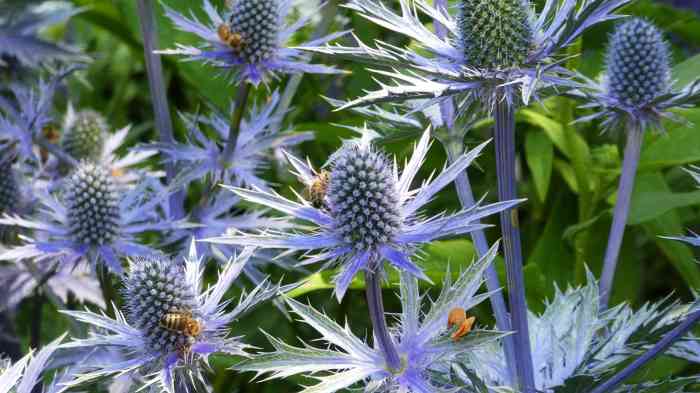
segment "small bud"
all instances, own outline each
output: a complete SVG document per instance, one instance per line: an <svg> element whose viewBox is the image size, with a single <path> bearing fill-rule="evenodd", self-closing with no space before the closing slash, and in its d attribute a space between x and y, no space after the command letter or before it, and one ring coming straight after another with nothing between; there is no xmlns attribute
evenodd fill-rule
<svg viewBox="0 0 700 393"><path fill-rule="evenodd" d="M97 160L101 155L108 127L106 121L100 113L90 110L84 110L75 114L75 119L63 133L60 143L61 147L76 160Z"/></svg>
<svg viewBox="0 0 700 393"><path fill-rule="evenodd" d="M461 29L464 52L467 65L479 68L500 70L519 66L524 63L528 55L532 41L533 32L529 22L529 14L528 3L523 0L463 0L461 4L461 15L459 23Z"/></svg>
<svg viewBox="0 0 700 393"><path fill-rule="evenodd" d="M109 171L98 165L83 161L70 177L65 190L69 223L73 239L78 243L99 246L111 243L117 235L119 229L120 213L118 203L118 197L114 180Z"/></svg>
<svg viewBox="0 0 700 393"><path fill-rule="evenodd" d="M230 28L230 36L237 37L235 49L247 62L253 64L269 59L274 53L277 48L280 25L279 8L278 0L237 0L232 8L232 13L229 20Z"/></svg>
<svg viewBox="0 0 700 393"><path fill-rule="evenodd" d="M164 321L168 315L181 315L176 313L194 313L195 301L195 293L185 276L184 266L175 262L164 256L150 256L148 257L138 257L131 261L130 269L125 277L123 293L127 304L127 320L133 326L142 331L151 350L155 352L168 353L180 350L193 344L194 338L185 334L177 329L165 325Z"/></svg>
<svg viewBox="0 0 700 393"><path fill-rule="evenodd" d="M391 241L399 229L401 224L398 193L393 174L391 162L385 155L371 150L371 147L353 146L344 147L334 160L327 192L330 210L335 220L337 229L347 243L353 244L356 249L366 250Z"/></svg>
<svg viewBox="0 0 700 393"><path fill-rule="evenodd" d="M627 105L636 107L644 105L670 89L670 72L669 51L660 31L653 25L641 19L633 19L618 26L611 38L607 55L606 87L610 96Z"/></svg>

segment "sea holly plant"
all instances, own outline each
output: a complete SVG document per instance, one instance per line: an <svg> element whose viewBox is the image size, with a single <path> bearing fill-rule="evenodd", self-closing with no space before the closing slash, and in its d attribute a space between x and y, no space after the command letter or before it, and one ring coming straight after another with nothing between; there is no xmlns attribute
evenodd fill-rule
<svg viewBox="0 0 700 393"><path fill-rule="evenodd" d="M208 357L215 352L248 357L246 350L252 348L237 337L230 337L230 324L254 306L278 294L280 287L263 281L249 293L244 293L233 309L227 310L230 300L224 299L224 295L242 271L253 250L248 248L228 262L222 269L215 284L208 288L202 288L204 260L198 257L193 243L189 254L183 261L173 260L162 255L155 255L130 259L128 272L123 277L123 294L126 301L125 311L115 310L115 319L88 311L63 311L69 316L94 328L89 337L64 344L66 349L81 349L87 354L98 349L110 350L111 356L79 365L70 382L65 382L66 386L77 386L87 381L112 376L129 376L137 382L137 388L147 388L153 392L198 392L205 386L204 376Z"/></svg>
<svg viewBox="0 0 700 393"><path fill-rule="evenodd" d="M582 121L601 119L604 130L625 128L627 137L622 170L620 177L612 223L604 259L604 266L601 278L601 300L604 306L608 304L629 210L644 135L647 130L663 130L662 120L683 121L672 109L692 107L700 101L700 79L676 90L672 84L669 48L661 33L653 24L641 19L632 19L619 25L611 37L606 57L607 67L601 83L591 81L586 88L574 93L586 99L584 107L592 109L594 113L578 120Z"/></svg>
<svg viewBox="0 0 700 393"><path fill-rule="evenodd" d="M327 345L322 348L309 346L297 347L285 343L267 334L276 352L259 354L235 366L237 370L269 374L271 378L284 378L300 373L319 383L306 388L302 392L329 393L362 386L367 391L390 392L425 392L456 391L462 386L449 386L442 377L449 370L451 362L461 355L474 351L483 346L490 345L499 346L499 340L509 333L477 329L462 337L455 335L457 329L449 325L448 317L453 310L467 311L487 299L488 293L476 294L483 283L483 273L487 266L493 262L498 248L497 242L489 252L462 272L453 283L450 279L452 274L447 274L439 296L433 301L427 301L427 296L420 293L418 282L415 276L405 271L401 272L400 295L402 310L397 316L397 324L390 329L390 338L396 347L400 361L398 367L392 365L390 358L380 345L371 346L351 332L350 326L341 326L327 316L310 306L289 298L285 299L291 311L320 334L319 341ZM429 304L427 311L423 308L424 302Z"/></svg>
<svg viewBox="0 0 700 393"><path fill-rule="evenodd" d="M0 359L0 392L30 393L34 392L37 388L41 389L41 381L46 368L52 356L66 336L61 336L37 352L38 353L31 352L15 363L11 364L4 359Z"/></svg>

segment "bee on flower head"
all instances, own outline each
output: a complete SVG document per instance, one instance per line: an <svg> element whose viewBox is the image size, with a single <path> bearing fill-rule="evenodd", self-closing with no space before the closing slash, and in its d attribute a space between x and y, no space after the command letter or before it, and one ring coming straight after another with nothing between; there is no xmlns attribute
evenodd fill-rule
<svg viewBox="0 0 700 393"><path fill-rule="evenodd" d="M316 208L321 208L325 206L325 200L326 194L330 181L330 171L323 170L316 176L312 182L308 184L304 191L304 198L308 200Z"/></svg>
<svg viewBox="0 0 700 393"><path fill-rule="evenodd" d="M231 31L230 24L224 23L218 27L217 32L220 39L231 47L236 53L240 53L245 47L245 43L243 37L240 33Z"/></svg>
<svg viewBox="0 0 700 393"><path fill-rule="evenodd" d="M160 322L160 326L168 330L180 333L189 337L197 337L202 333L203 329L202 322L195 318L190 311L175 311L163 315Z"/></svg>

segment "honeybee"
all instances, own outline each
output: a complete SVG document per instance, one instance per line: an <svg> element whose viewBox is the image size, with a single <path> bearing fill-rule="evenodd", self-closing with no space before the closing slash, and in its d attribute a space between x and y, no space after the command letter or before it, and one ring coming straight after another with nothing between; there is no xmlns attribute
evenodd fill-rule
<svg viewBox="0 0 700 393"><path fill-rule="evenodd" d="M230 26L226 23L222 23L218 28L218 35L221 40L226 43L237 52L241 52L245 46L245 43L241 34L236 32L232 32Z"/></svg>
<svg viewBox="0 0 700 393"><path fill-rule="evenodd" d="M304 196L314 207L319 208L323 207L325 203L325 198L328 187L330 180L330 172L323 170L317 175L311 183L307 185L306 189L304 191Z"/></svg>
<svg viewBox="0 0 700 393"><path fill-rule="evenodd" d="M177 311L164 314L159 323L161 327L171 331L180 333L190 337L197 337L202 333L203 327L201 321L193 317L192 313L189 311Z"/></svg>
<svg viewBox="0 0 700 393"><path fill-rule="evenodd" d="M457 326L457 328L451 335L452 340L456 342L457 341L468 334L471 330L476 320L474 316L467 318L465 310L461 308L457 307L451 310L448 316L448 328L452 328L453 326Z"/></svg>

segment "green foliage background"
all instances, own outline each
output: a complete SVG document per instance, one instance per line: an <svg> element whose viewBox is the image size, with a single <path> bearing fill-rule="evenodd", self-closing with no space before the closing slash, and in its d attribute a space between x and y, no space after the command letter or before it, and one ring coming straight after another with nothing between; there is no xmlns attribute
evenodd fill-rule
<svg viewBox="0 0 700 393"><path fill-rule="evenodd" d="M542 105L534 104L518 113L519 194L529 199L521 213L528 303L537 312L557 286L582 284L587 266L598 276L606 243L620 167L621 143L620 134L601 134L595 125L570 123L582 113L569 99L550 99ZM700 271L693 248L658 236L683 234L700 222L700 191L681 167L700 162L700 130L690 125L670 125L668 134L647 134L613 295L613 303L625 301L637 306L672 293L686 301L691 299L693 290L700 290ZM69 87L67 96L77 107L90 107L105 113L114 128L134 125L130 138L132 144L156 139L135 1L73 0L76 5L90 7L65 26L57 27L48 33L82 46L95 60ZM302 145L300 151L318 165L351 133L335 124L362 125L364 119L350 112L332 112L321 95L342 99L353 98L375 86L366 70L353 64L339 64L353 73L339 77L305 76L286 122L292 129L315 132L316 140ZM164 65L172 114L196 111L210 101L221 108L227 106L235 91L215 69L165 56ZM672 43L675 63L674 77L684 83L700 73L700 39L700 16L645 0L627 8L626 13L647 17L659 25ZM362 291L352 291L339 305L327 288L329 274L319 275L297 295L340 321L348 319L356 333L366 336L370 329ZM259 328L290 342L315 338L306 326L289 321L269 303L233 325L233 335L246 335L252 344L269 349ZM299 379L251 384L251 376L224 370L232 360L215 358L211 378L217 392L296 392ZM437 283L450 263L453 272L469 263L475 255L467 237L440 242L426 248L424 265ZM569 64L593 78L601 71L606 40L612 24L591 30L571 51L583 53ZM411 45L343 9L334 24L335 30L351 27L366 42L378 38L396 45ZM493 151L488 151L471 172L476 194L495 200L496 184ZM640 380L662 375L698 373L699 367L663 357L637 376ZM196 43L191 35L176 31L158 6L161 48L172 47L175 42ZM44 343L68 329L68 322L47 305L41 334ZM402 158L412 149L413 135L384 140L386 149ZM456 193L450 188L431 204L432 213L459 208ZM302 187L291 178L272 167L267 175L279 185L280 193ZM427 177L432 170L442 167L446 157L436 143L420 176ZM466 143L471 146L490 137L490 122L484 121L482 126L469 132ZM183 12L189 8L201 15L197 0L166 0L168 5ZM480 324L494 324L487 303L474 312ZM29 333L30 313L22 311L16 327L25 338ZM691 123L700 124L700 109L683 111ZM398 301L387 290L387 310L398 310ZM496 227L486 232L492 242L500 236ZM285 280L301 279L303 275L285 273ZM177 133L182 134L182 124L176 120ZM273 277L280 278L284 272L272 271ZM333 58L318 58L332 64ZM302 33L311 35L312 27ZM281 84L272 82L271 89Z"/></svg>

